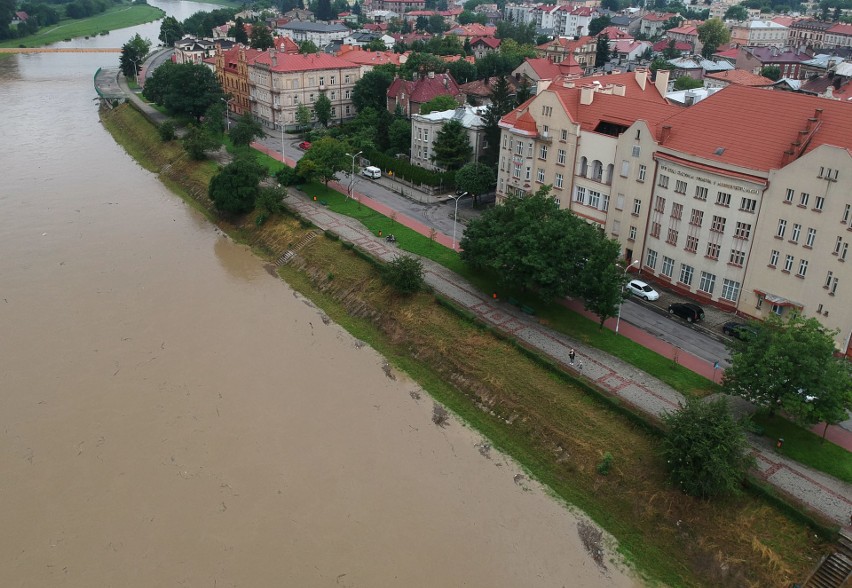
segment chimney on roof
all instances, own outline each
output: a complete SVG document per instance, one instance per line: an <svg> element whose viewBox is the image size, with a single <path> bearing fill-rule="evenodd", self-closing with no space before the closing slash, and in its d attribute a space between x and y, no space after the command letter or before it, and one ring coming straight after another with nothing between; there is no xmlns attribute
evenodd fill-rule
<svg viewBox="0 0 852 588"><path fill-rule="evenodd" d="M276 52L274 48L270 48L269 53L272 67L277 67L277 57Z"/></svg>
<svg viewBox="0 0 852 588"><path fill-rule="evenodd" d="M442 78L443 84L446 90L448 87L448 80L445 74Z"/></svg>
<svg viewBox="0 0 852 588"><path fill-rule="evenodd" d="M661 127L660 139L659 144L663 145L669 137L671 133L672 127L669 125L665 125Z"/></svg>
<svg viewBox="0 0 852 588"><path fill-rule="evenodd" d="M625 96L626 92L626 86L623 84L612 84L612 94L619 96Z"/></svg>
<svg viewBox="0 0 852 588"><path fill-rule="evenodd" d="M670 70L658 69L656 73L654 84L661 97L664 97L668 91L668 87L670 76Z"/></svg>
<svg viewBox="0 0 852 588"><path fill-rule="evenodd" d="M585 85L580 88L581 91L580 96L580 105L588 105L592 104L594 95L596 88L594 85Z"/></svg>
<svg viewBox="0 0 852 588"><path fill-rule="evenodd" d="M429 71L428 74L428 78L433 79L434 79L435 75L435 72L433 71Z"/></svg>
<svg viewBox="0 0 852 588"><path fill-rule="evenodd" d="M821 108L817 108L815 111L815 117L817 120L821 120L823 109Z"/></svg>
<svg viewBox="0 0 852 588"><path fill-rule="evenodd" d="M644 92L646 84L647 79L648 71L645 67L637 67L635 71L635 78L637 83Z"/></svg>

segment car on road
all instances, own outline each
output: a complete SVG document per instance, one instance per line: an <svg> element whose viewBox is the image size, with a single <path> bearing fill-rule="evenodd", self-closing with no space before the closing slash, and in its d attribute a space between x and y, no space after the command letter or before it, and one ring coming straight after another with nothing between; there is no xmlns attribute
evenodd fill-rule
<svg viewBox="0 0 852 588"><path fill-rule="evenodd" d="M652 301L658 300L661 297L659 293L646 283L640 280L633 280L627 283L626 288L630 293L645 300Z"/></svg>
<svg viewBox="0 0 852 588"><path fill-rule="evenodd" d="M310 149L312 145L311 144L311 143L307 141L304 141L298 144L298 148L306 151Z"/></svg>
<svg viewBox="0 0 852 588"><path fill-rule="evenodd" d="M747 339L753 336L757 333L757 328L754 326L749 324L733 321L728 321L722 327L722 332L726 335L739 339Z"/></svg>
<svg viewBox="0 0 852 588"><path fill-rule="evenodd" d="M361 173L366 177L374 179L381 178L382 174L381 169L377 167L373 166L368 166L363 169Z"/></svg>
<svg viewBox="0 0 852 588"><path fill-rule="evenodd" d="M701 321L704 317L704 312L701 307L693 303L674 303L668 306L668 312L685 320L690 323Z"/></svg>

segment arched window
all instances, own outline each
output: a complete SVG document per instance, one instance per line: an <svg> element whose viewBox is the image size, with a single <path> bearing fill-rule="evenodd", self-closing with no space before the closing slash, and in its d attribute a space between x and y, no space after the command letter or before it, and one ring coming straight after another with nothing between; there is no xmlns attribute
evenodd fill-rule
<svg viewBox="0 0 852 588"><path fill-rule="evenodd" d="M581 157L580 161L579 174L582 177L587 177L588 173L588 161L586 157Z"/></svg>
<svg viewBox="0 0 852 588"><path fill-rule="evenodd" d="M602 163L598 160L594 160L592 164L592 179L599 182L602 181L603 169Z"/></svg>
<svg viewBox="0 0 852 588"><path fill-rule="evenodd" d="M611 184L612 182L613 173L614 169L614 165L612 164L608 164L606 170L606 174L605 183L607 184Z"/></svg>

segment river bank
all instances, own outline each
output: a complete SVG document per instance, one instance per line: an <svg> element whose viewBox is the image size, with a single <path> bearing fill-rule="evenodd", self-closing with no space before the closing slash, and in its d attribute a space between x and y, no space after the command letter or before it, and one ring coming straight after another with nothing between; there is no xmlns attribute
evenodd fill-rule
<svg viewBox="0 0 852 588"><path fill-rule="evenodd" d="M589 396L583 387L546 369L506 341L472 324L440 305L428 294L401 301L379 283L371 263L334 240L318 239L298 257L300 265L286 266L282 271L289 284L318 303L330 317L404 369L429 391L520 461L563 498L583 509L620 540L620 550L650 577L674 585L740 585L747 580L763 585L781 585L805 574L815 564L824 545L804 528L749 494L727 503L706 504L683 497L666 486L664 470L656 454L657 436ZM256 229L250 217L232 225L218 223L227 230L235 230L251 245L274 253L299 240L307 229L294 219L281 216ZM600 476L595 469L606 451L615 455L615 470L608 476ZM142 132L133 141L151 141L145 151L158 158L156 139L144 139ZM199 201L207 200L203 192L194 189ZM125 126L142 128L136 122Z"/></svg>

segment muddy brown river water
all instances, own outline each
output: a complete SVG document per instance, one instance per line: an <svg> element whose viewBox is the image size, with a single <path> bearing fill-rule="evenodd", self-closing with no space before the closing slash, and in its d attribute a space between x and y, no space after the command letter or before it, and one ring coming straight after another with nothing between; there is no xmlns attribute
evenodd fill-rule
<svg viewBox="0 0 852 588"><path fill-rule="evenodd" d="M636 586L610 547L602 571L580 544L576 517L535 483L515 476L522 472L498 453L482 456L479 436L455 421L442 430L431 422L432 401L401 373L392 381L382 371L382 358L334 324L325 324L318 310L264 270L261 261L200 217L125 154L98 124L91 76L109 55L21 55L0 60L0 97L5 121L0 150L0 559L0 586L205 586L507 586Z"/></svg>

